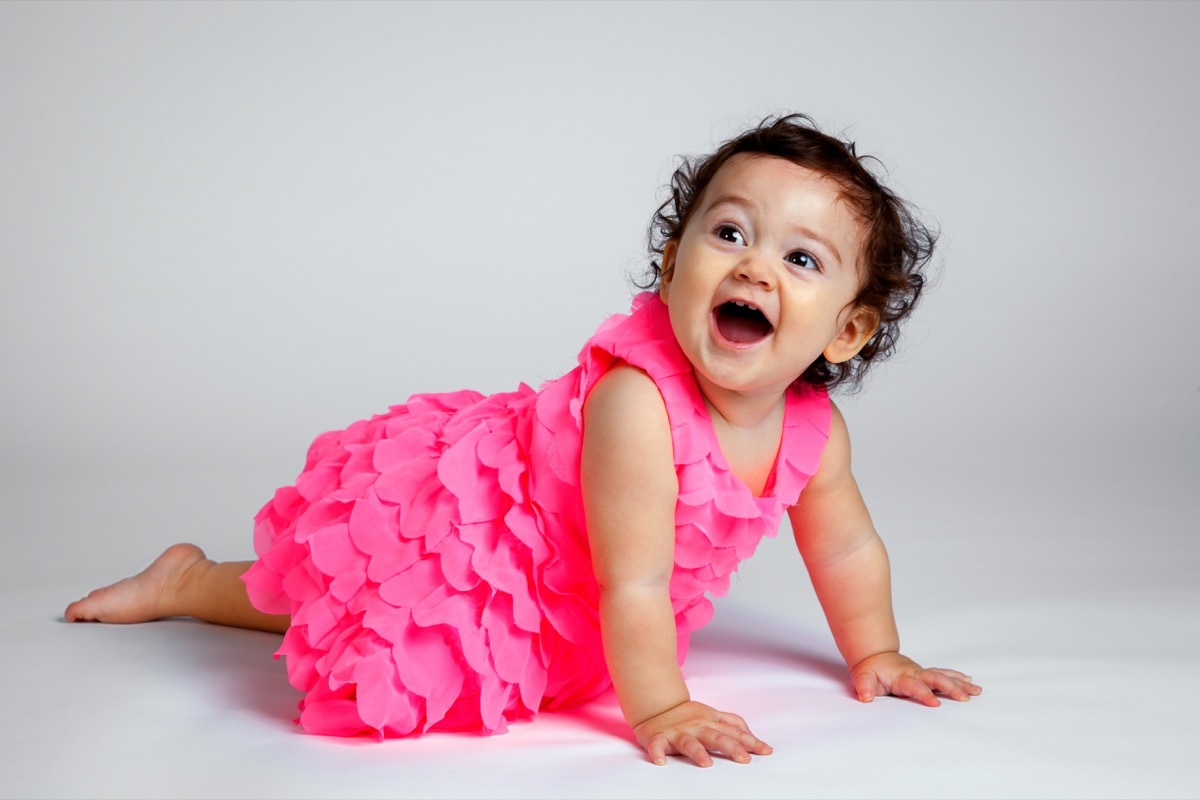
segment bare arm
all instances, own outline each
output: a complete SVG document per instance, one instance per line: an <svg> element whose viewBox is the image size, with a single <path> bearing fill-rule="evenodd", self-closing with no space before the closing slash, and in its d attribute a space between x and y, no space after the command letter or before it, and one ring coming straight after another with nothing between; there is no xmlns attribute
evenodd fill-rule
<svg viewBox="0 0 1200 800"><path fill-rule="evenodd" d="M678 665L676 627L668 588L674 564L674 511L678 493L668 420L662 398L653 382L642 371L620 364L599 380L585 403L581 475L584 505L595 574L600 588L600 616L605 657L624 716L655 763L664 764L666 753L682 753L703 767L712 763L709 751L721 751L738 761L749 761L749 752L766 753L770 749L749 732L741 718L692 702Z"/></svg>
<svg viewBox="0 0 1200 800"><path fill-rule="evenodd" d="M850 670L859 699L867 703L880 693L910 696L928 705L938 705L935 690L961 701L981 692L968 676L954 670L924 669L899 653L899 640L892 607L889 560L850 469L850 440L843 416L834 406L829 439L818 470L789 514L796 540L839 650Z"/></svg>
<svg viewBox="0 0 1200 800"><path fill-rule="evenodd" d="M674 506L678 491L666 412L656 388L641 372L619 367L605 375L590 394L585 405L581 480L595 574L600 588L600 610L606 658L625 717L633 726L690 698L676 661L676 632L668 589L674 561Z"/></svg>

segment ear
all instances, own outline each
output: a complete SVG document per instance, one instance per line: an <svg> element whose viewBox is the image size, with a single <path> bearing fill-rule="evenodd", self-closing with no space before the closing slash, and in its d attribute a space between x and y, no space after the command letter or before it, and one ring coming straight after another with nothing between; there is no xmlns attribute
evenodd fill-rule
<svg viewBox="0 0 1200 800"><path fill-rule="evenodd" d="M668 302L669 289L673 276L678 248L678 240L672 239L665 242L661 264L659 294L664 303Z"/></svg>
<svg viewBox="0 0 1200 800"><path fill-rule="evenodd" d="M854 357L866 344L874 334L880 321L878 311L859 305L845 312L836 336L823 351L824 358L830 363L842 363Z"/></svg>

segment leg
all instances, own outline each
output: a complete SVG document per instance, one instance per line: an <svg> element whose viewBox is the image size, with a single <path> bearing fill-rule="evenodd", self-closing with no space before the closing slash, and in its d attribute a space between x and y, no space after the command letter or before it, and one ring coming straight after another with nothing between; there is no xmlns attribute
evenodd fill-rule
<svg viewBox="0 0 1200 800"><path fill-rule="evenodd" d="M173 616L188 616L222 625L285 633L290 621L287 615L270 615L260 612L250 604L245 587L240 578L252 562L215 562L206 558L202 550L194 545L181 543L168 548L149 566L138 574L92 592L85 598L70 604L65 611L66 621L90 620L114 623L142 622Z"/></svg>

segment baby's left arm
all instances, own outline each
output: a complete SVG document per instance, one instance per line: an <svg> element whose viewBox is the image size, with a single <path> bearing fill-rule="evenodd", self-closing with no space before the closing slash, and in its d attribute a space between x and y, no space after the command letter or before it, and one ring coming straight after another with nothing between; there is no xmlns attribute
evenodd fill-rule
<svg viewBox="0 0 1200 800"><path fill-rule="evenodd" d="M834 405L829 439L817 471L789 513L795 538L839 650L849 668L858 699L868 703L879 693L910 697L932 707L940 704L935 692L963 701L982 691L966 674L950 669L926 669L899 653L899 641L892 608L889 563L885 547L877 534L850 469L850 441L844 418Z"/></svg>

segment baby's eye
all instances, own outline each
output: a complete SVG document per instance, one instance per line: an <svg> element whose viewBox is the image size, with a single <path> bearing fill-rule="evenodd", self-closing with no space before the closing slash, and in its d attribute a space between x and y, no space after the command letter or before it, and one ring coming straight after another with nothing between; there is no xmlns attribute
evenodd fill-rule
<svg viewBox="0 0 1200 800"><path fill-rule="evenodd" d="M787 256L786 260L790 263L799 267L805 270L813 270L820 271L821 267L819 263L815 257L809 253L804 251L798 251Z"/></svg>
<svg viewBox="0 0 1200 800"><path fill-rule="evenodd" d="M745 244L744 236L736 227L729 225L720 225L714 230L717 237L729 242L737 244Z"/></svg>

